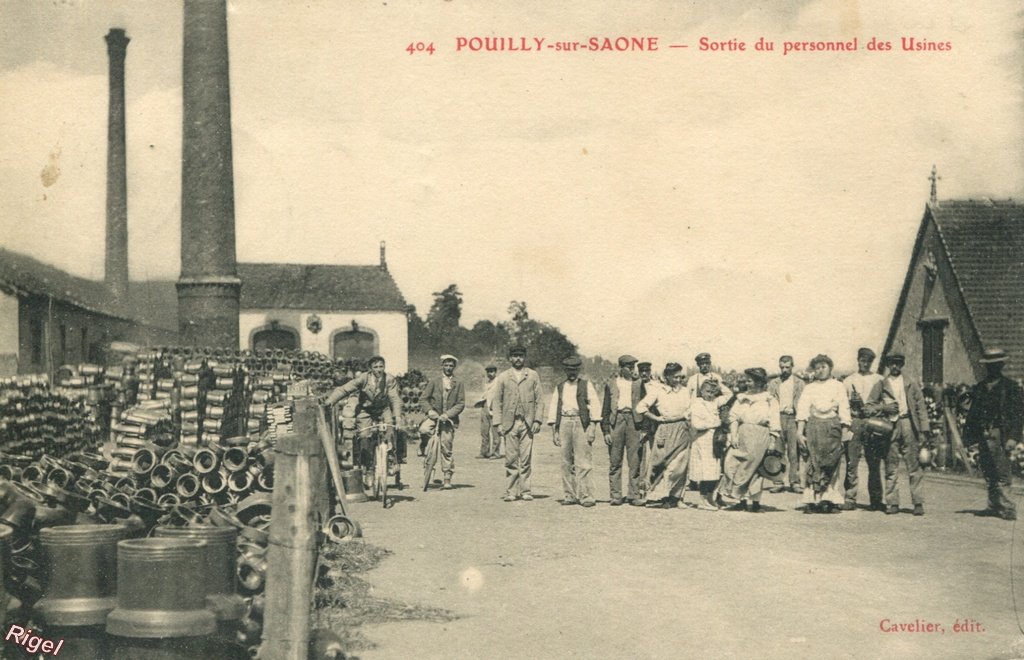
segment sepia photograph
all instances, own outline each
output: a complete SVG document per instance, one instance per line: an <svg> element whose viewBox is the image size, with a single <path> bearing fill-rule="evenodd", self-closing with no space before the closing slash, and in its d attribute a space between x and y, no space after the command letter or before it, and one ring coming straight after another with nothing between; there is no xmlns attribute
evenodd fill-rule
<svg viewBox="0 0 1024 660"><path fill-rule="evenodd" d="M1024 527L1018 528L1024 477L1024 7L1017 0L903 0L521 0L0 0L0 658L140 659L645 658L1024 658Z"/></svg>

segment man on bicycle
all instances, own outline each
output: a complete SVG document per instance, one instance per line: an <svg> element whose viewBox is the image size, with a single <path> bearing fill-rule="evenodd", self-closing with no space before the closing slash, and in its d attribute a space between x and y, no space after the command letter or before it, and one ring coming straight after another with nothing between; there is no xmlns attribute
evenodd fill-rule
<svg viewBox="0 0 1024 660"><path fill-rule="evenodd" d="M454 470L453 447L454 432L459 423L459 414L465 409L465 395L463 383L456 380L454 373L458 360L453 355L442 355L441 360L442 376L429 382L422 394L422 406L428 417L440 426L437 431L439 437L441 470L444 478L442 489L448 490L452 488L451 482Z"/></svg>
<svg viewBox="0 0 1024 660"><path fill-rule="evenodd" d="M385 359L380 356L373 356L368 361L369 371L358 375L331 392L324 401L325 405L330 406L351 395L358 394L359 402L357 409L357 430L360 438L369 437L372 426L385 425L383 431L378 437L380 441L386 442L395 449L400 459L403 452L395 446L395 428L402 426L402 403L399 393L397 379L385 373Z"/></svg>

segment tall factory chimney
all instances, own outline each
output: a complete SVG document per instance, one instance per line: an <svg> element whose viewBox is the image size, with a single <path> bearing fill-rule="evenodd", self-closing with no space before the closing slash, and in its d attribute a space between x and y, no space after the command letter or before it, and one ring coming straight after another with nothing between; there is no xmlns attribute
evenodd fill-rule
<svg viewBox="0 0 1024 660"><path fill-rule="evenodd" d="M184 0L182 191L181 220L181 275L177 283L180 340L185 344L239 348L239 296L241 283L237 275L236 260L226 0Z"/></svg>
<svg viewBox="0 0 1024 660"><path fill-rule="evenodd" d="M115 303L121 305L126 304L129 280L128 259L125 106L125 64L126 50L130 40L123 29L112 28L105 37L108 49L109 65L109 91L105 254L105 282Z"/></svg>

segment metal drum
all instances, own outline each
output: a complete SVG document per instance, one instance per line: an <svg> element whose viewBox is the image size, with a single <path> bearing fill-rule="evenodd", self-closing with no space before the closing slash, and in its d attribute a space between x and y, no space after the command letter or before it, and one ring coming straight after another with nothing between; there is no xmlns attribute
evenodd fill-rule
<svg viewBox="0 0 1024 660"><path fill-rule="evenodd" d="M35 605L35 613L51 626L86 626L103 624L111 610L116 606L117 570L117 543L130 535L126 526L118 524L85 524L50 527L40 530L39 537L43 556L42 597Z"/></svg>
<svg viewBox="0 0 1024 660"><path fill-rule="evenodd" d="M207 546L203 553L203 561L206 571L203 581L207 596L207 605L216 613L218 621L239 620L244 612L244 603L240 596L236 594L236 559L237 555L235 547L238 531L236 527L204 526L194 526L180 527L159 526L154 529L154 536L158 538L193 539L207 541Z"/></svg>
<svg viewBox="0 0 1024 660"><path fill-rule="evenodd" d="M215 614L206 608L206 589L204 584L207 574L204 558L208 544L205 540L180 538L146 538L125 540L118 542L117 559L117 607L107 616L106 631L114 636L152 639L205 636L214 633L217 627Z"/></svg>
<svg viewBox="0 0 1024 660"><path fill-rule="evenodd" d="M342 472L342 481L346 492L344 498L346 502L366 502L368 498L364 491L363 484L363 472L361 468L356 468Z"/></svg>

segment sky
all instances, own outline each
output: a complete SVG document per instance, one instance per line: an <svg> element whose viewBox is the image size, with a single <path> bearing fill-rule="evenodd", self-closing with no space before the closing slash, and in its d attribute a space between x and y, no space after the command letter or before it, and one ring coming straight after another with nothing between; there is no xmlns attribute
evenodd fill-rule
<svg viewBox="0 0 1024 660"><path fill-rule="evenodd" d="M407 300L425 316L434 292L456 282L464 295L463 325L505 318L509 300L527 300L531 316L556 324L588 354L629 353L653 360L690 362L703 349L725 367L772 366L779 353L793 353L801 364L820 351L832 354L838 367L853 367L857 346L882 347L928 196L930 167L937 165L939 198L1024 198L1024 18L1019 2L800 0L788 2L562 1L410 0L381 2L233 0L228 8L238 260L300 263L375 264L380 240L386 240L389 267ZM124 28L130 38L126 68L130 265L132 279L175 279L179 273L182 11L178 1L0 0L0 244L87 277L102 277L106 155L107 55L103 37L112 26ZM545 38L547 44L593 37L654 36L660 41L656 52L456 52L457 37ZM853 40L861 51L781 53L783 41ZM901 36L952 44L949 52L903 52ZM746 41L745 52L701 52L700 38ZM863 49L871 37L894 43L889 53ZM778 44L771 54L751 50L761 36ZM405 52L414 42L434 43L435 54Z"/></svg>

